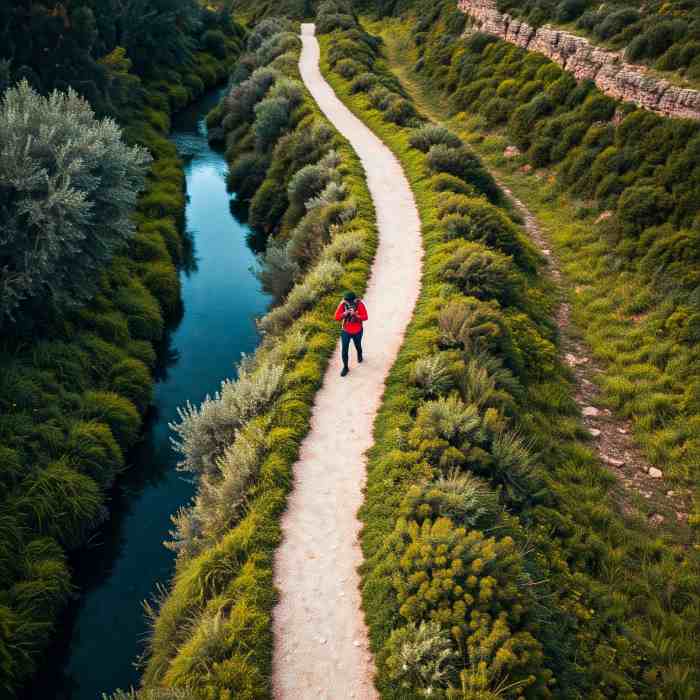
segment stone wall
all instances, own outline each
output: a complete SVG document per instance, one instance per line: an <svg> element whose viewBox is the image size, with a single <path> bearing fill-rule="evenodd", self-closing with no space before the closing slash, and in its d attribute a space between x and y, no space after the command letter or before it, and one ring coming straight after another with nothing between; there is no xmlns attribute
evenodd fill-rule
<svg viewBox="0 0 700 700"><path fill-rule="evenodd" d="M536 29L518 19L499 12L495 0L458 0L459 9L469 15L478 29L529 50L541 53L574 75L577 80L592 79L601 91L614 98L635 103L641 107L669 117L700 120L700 91L685 89L674 86L667 81L650 76L645 67L625 62L622 54L597 47L584 38L547 26Z"/></svg>

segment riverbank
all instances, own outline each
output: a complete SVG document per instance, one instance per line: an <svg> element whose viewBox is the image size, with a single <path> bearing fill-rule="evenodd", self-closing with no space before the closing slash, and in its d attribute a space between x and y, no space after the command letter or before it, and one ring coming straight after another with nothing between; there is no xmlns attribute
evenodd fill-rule
<svg viewBox="0 0 700 700"><path fill-rule="evenodd" d="M217 103L222 92L217 88L174 116L170 137L183 161L186 184L185 233L192 247L187 265L180 271L183 309L182 320L168 332L167 341L161 349L153 402L146 417L143 438L129 456L130 469L118 479L110 497L110 519L94 534L88 547L71 560L81 595L63 619L55 653L49 655L56 665L43 665L40 683L29 691L29 696L50 695L57 700L92 700L104 693L138 684L139 671L133 664L142 652L148 625L141 602L151 599L158 586L172 578L175 555L161 544L172 526L170 516L192 498L195 484L175 471L177 456L171 445L168 424L177 419L177 408L189 400L198 402L217 391L223 378L231 376L234 359L254 351L259 339L254 319L264 313L269 302L252 271L257 259L246 242L251 230L231 216L230 205L233 200L226 187L226 163L222 154L209 146L204 121L209 110Z"/></svg>
<svg viewBox="0 0 700 700"><path fill-rule="evenodd" d="M155 349L180 313L180 285L176 267L184 262L186 250L181 228L185 202L182 165L174 145L167 140L171 115L227 75L227 67L240 51L240 36L227 37L221 58L198 51L188 72L168 74L168 80L144 84L142 105L133 107L123 126L125 140L146 146L154 157L146 188L139 199L135 215L137 230L127 250L115 257L100 279L100 288L94 299L81 309L58 313L46 309L29 325L26 320L4 335L0 364L0 448L3 486L0 527L0 584L4 590L2 651L10 661L1 667L3 684L14 693L34 672L38 658L54 634L56 620L69 599L76 595L67 554L86 544L98 526L110 517L106 499L117 475L127 468L127 455L140 439L142 418L152 400L153 377L158 368Z"/></svg>
<svg viewBox="0 0 700 700"><path fill-rule="evenodd" d="M363 295L377 242L375 215L360 162L348 144L322 115L298 79L299 39L292 24L281 20L259 25L249 47L256 53L240 63L245 71L209 122L211 129L223 128L226 143L240 143L240 150L230 152L230 185L246 189L251 219L270 235L263 265L264 276L279 295L279 303L259 323L265 337L259 350L245 362L237 380L222 388L221 396L185 410L175 431L180 438L184 466L196 474L199 489L191 508L180 514L173 542L179 553L176 574L160 605L153 609L154 622L141 696L162 688L183 689L200 696L230 693L243 700L271 695L272 612L276 599L272 576L273 555L281 539L280 522L292 484L292 468L299 455L300 444L309 430L313 403L329 361L337 347L338 329L332 315L345 288ZM264 50L258 41L266 32Z"/></svg>

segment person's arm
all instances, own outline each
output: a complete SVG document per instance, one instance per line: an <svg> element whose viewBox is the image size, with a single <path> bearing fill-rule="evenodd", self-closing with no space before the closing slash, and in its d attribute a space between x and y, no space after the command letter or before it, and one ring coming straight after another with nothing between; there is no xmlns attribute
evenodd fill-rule
<svg viewBox="0 0 700 700"><path fill-rule="evenodd" d="M344 315L344 302L341 301L338 306L336 310L335 315L334 317L336 321L340 321L343 319Z"/></svg>
<svg viewBox="0 0 700 700"><path fill-rule="evenodd" d="M368 320L368 314L364 302L361 301L358 305L357 311L357 315L363 322Z"/></svg>

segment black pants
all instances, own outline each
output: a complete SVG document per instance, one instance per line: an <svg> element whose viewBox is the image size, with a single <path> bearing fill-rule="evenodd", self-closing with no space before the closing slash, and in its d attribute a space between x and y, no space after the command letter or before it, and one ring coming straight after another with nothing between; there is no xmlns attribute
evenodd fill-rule
<svg viewBox="0 0 700 700"><path fill-rule="evenodd" d="M358 334L351 334L343 330L341 333L341 355L344 367L348 367L350 341L353 342L358 354L358 358L362 358L362 351L361 342L363 333L362 329Z"/></svg>

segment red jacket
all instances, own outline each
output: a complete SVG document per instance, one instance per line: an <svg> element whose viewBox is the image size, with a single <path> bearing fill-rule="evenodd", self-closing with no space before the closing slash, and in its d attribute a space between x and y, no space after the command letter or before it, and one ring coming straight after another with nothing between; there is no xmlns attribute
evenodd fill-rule
<svg viewBox="0 0 700 700"><path fill-rule="evenodd" d="M335 317L335 321L342 321L342 328L349 334L354 335L358 333L362 330L363 324L368 318L366 307L362 301L358 299L356 312L351 319L345 318L346 305L346 301L341 301L336 310Z"/></svg>

